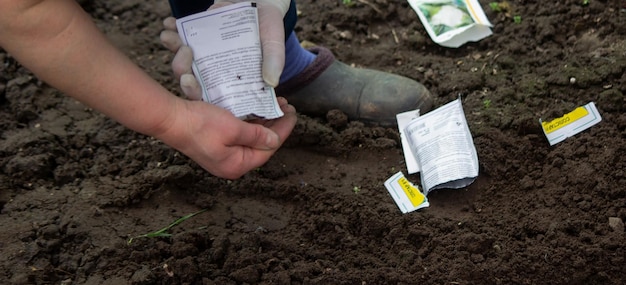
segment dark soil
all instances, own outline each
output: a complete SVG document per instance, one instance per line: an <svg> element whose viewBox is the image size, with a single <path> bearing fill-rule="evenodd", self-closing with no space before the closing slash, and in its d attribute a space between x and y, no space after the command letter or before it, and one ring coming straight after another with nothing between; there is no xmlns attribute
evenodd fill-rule
<svg viewBox="0 0 626 285"><path fill-rule="evenodd" d="M328 47L345 63L397 73L423 82L436 96L437 107L461 96L480 160L480 176L469 188L436 190L429 195L430 207L403 216L382 184L395 172L406 170L397 130L349 122L334 111L326 118L301 117L290 140L266 165L236 181L215 178L163 143L131 131L37 80L8 54L0 51L0 284L626 284L626 238L622 220L626 221L626 17L624 1L580 0L534 1L510 0L510 11L492 12L487 1L480 1L494 26L492 36L454 50L433 44L414 12L404 0L354 0L351 8L338 1L300 1L299 38ZM172 55L159 44L160 21L169 14L168 1L98 0L83 5L103 31L139 65L174 92L180 93L169 66ZM604 120L599 124L552 147L544 137L538 120L555 118L594 100ZM170 229L171 237L128 239L167 226L178 218L203 209L209 209ZM418 174L407 177L418 184ZM519 24L512 18L522 16Z"/></svg>

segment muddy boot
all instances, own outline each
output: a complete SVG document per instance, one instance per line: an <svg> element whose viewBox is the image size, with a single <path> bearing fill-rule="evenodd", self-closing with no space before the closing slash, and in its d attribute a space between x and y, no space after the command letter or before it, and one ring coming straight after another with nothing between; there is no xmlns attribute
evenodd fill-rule
<svg viewBox="0 0 626 285"><path fill-rule="evenodd" d="M309 50L317 55L316 59L297 76L279 85L276 89L277 94L286 98L300 113L313 116L325 116L328 111L335 109L341 110L352 120L357 120L370 123L376 123L383 126L396 126L396 114L411 110L420 109L422 114L432 109L433 99L431 93L421 84L411 79L393 74L367 69L354 68L336 60L331 51L321 47L316 47Z"/></svg>

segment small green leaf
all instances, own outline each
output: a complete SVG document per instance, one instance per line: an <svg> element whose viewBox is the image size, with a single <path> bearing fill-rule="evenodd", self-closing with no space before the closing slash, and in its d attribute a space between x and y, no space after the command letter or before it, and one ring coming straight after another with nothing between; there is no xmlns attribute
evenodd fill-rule
<svg viewBox="0 0 626 285"><path fill-rule="evenodd" d="M492 103L490 99L485 99L483 102L484 108L486 109L490 108L491 103Z"/></svg>
<svg viewBox="0 0 626 285"><path fill-rule="evenodd" d="M492 2L490 3L489 4L489 5L492 10L492 11L496 12L500 12L502 11L498 2Z"/></svg>
<svg viewBox="0 0 626 285"><path fill-rule="evenodd" d="M207 209L204 209L197 212L189 214L180 218L176 220L166 227L163 228L157 231L140 235L135 237L130 238L127 243L130 245L134 239L139 238L143 238L164 237L168 237L172 236L168 231L173 227L192 217L201 213L207 211Z"/></svg>

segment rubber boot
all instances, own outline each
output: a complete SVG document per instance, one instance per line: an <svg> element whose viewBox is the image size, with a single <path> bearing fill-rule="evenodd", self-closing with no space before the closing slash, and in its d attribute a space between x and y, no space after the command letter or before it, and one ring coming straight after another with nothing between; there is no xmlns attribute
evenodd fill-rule
<svg viewBox="0 0 626 285"><path fill-rule="evenodd" d="M325 116L328 111L337 109L345 113L349 119L378 124L382 126L392 126L397 125L396 114L411 110L420 109L420 113L426 113L432 108L433 98L430 92L421 84L411 79L393 74L369 69L354 68L336 60L331 51L322 47L314 47L309 50L317 55L315 61L308 66L297 76L279 85L275 90L278 95L284 97L302 114L313 116Z"/></svg>

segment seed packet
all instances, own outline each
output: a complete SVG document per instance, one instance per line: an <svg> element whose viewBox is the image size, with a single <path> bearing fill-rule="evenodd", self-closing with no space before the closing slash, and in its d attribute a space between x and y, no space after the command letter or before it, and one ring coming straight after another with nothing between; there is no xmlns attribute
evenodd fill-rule
<svg viewBox="0 0 626 285"><path fill-rule="evenodd" d="M477 154L462 106L461 100L457 99L426 114L413 119L401 129L405 135L411 151L404 153L406 160L407 156L416 161L419 167L422 188L425 195L434 189L447 188L455 189L465 187L473 182L478 175L479 167Z"/></svg>
<svg viewBox="0 0 626 285"><path fill-rule="evenodd" d="M194 58L192 69L203 90L202 99L205 101L228 110L237 117L244 120L257 118L274 119L284 115L279 106L274 89L263 81L262 74L262 50L259 33L258 18L256 3L246 2L226 6L191 15L177 20L177 28L184 43L192 49Z"/></svg>
<svg viewBox="0 0 626 285"><path fill-rule="evenodd" d="M542 128L551 146L564 140L567 138L585 130L598 123L602 120L600 115L593 101L583 106L581 106L559 118L546 122L539 120L542 126Z"/></svg>
<svg viewBox="0 0 626 285"><path fill-rule="evenodd" d="M492 26L477 0L408 0L409 3L416 12L426 30L433 41L445 47L457 48L466 43L472 41L478 41L492 34L491 28Z"/></svg>
<svg viewBox="0 0 626 285"><path fill-rule="evenodd" d="M420 189L407 180L402 172L398 172L387 180L384 184L385 186L397 205L403 213L408 213L423 208L427 207L430 205L427 198L420 190Z"/></svg>

